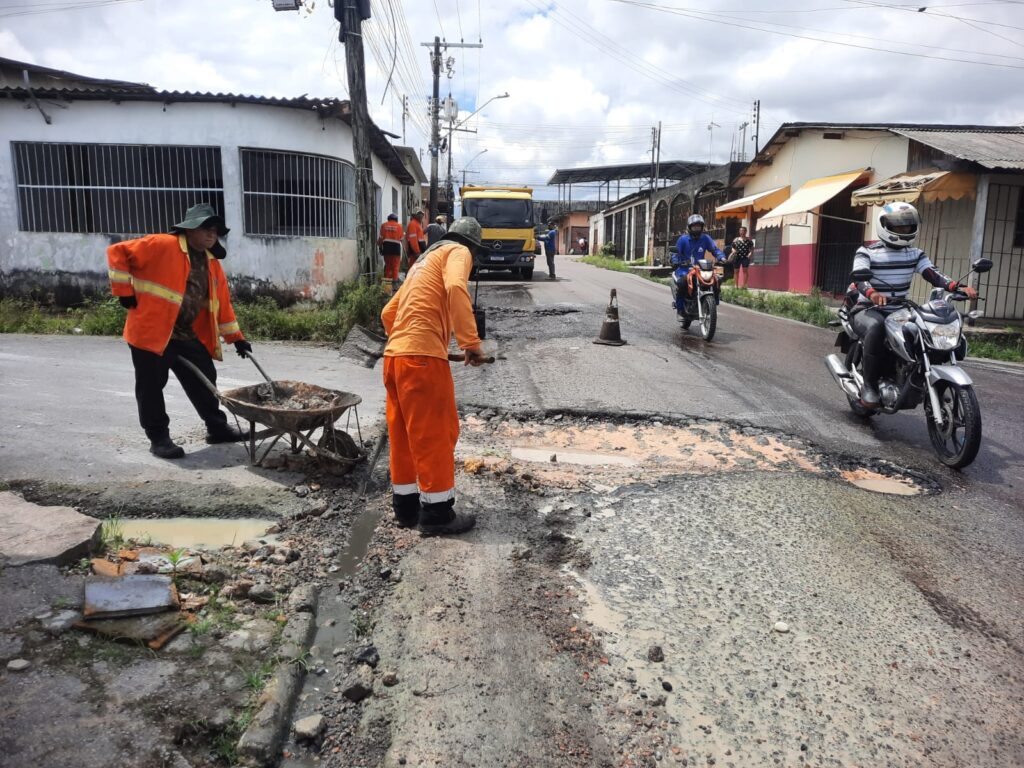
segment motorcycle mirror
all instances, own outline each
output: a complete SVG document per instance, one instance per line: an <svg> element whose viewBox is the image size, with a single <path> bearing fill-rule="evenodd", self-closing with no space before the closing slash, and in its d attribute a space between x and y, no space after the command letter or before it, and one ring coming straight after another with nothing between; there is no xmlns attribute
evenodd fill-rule
<svg viewBox="0 0 1024 768"><path fill-rule="evenodd" d="M977 273L981 274L990 271L993 266L993 260L986 258L980 258L972 263L972 270Z"/></svg>
<svg viewBox="0 0 1024 768"><path fill-rule="evenodd" d="M973 310L968 313L968 317L975 319L979 318L984 317L984 312L981 310Z"/></svg>
<svg viewBox="0 0 1024 768"><path fill-rule="evenodd" d="M678 247L674 245L669 248L670 253L677 254L679 253Z"/></svg>
<svg viewBox="0 0 1024 768"><path fill-rule="evenodd" d="M856 282L864 282L868 281L872 278L873 274L870 269L859 269L852 272L851 275L852 279Z"/></svg>

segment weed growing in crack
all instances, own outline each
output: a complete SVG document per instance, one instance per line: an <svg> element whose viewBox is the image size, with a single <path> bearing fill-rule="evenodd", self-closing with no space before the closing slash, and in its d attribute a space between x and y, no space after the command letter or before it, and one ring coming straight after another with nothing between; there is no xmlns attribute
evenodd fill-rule
<svg viewBox="0 0 1024 768"><path fill-rule="evenodd" d="M123 547L125 543L123 523L119 513L115 513L102 522L100 535L102 551L115 552Z"/></svg>
<svg viewBox="0 0 1024 768"><path fill-rule="evenodd" d="M254 669L248 670L241 668L245 678L245 684L248 689L255 694L259 694L263 689L267 681L273 672L275 666L272 661L265 661Z"/></svg>

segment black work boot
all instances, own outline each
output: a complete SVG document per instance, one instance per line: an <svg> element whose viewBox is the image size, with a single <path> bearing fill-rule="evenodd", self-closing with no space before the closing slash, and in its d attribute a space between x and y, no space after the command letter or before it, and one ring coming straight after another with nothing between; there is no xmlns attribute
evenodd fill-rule
<svg viewBox="0 0 1024 768"><path fill-rule="evenodd" d="M151 445L150 450L152 454L160 458L167 459L176 459L185 457L185 452L183 448L172 441L169 435L164 435L159 437L151 439Z"/></svg>
<svg viewBox="0 0 1024 768"><path fill-rule="evenodd" d="M247 440L250 435L249 430L242 430L235 426L226 423L213 427L208 426L206 441L209 444L215 444L237 442Z"/></svg>
<svg viewBox="0 0 1024 768"><path fill-rule="evenodd" d="M396 524L400 527L405 528L413 528L417 526L420 518L421 507L419 493L417 492L410 494L401 494L393 493L393 507Z"/></svg>
<svg viewBox="0 0 1024 768"><path fill-rule="evenodd" d="M475 526L476 519L475 515L468 513L456 513L454 509L454 499L443 502L428 504L423 504L419 522L419 529L422 536L451 535L461 534L470 530Z"/></svg>

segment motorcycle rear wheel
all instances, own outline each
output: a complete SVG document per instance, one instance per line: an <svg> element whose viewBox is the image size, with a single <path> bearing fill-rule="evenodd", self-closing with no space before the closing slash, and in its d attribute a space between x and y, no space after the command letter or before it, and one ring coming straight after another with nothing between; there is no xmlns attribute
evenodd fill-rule
<svg viewBox="0 0 1024 768"><path fill-rule="evenodd" d="M960 469L967 466L973 462L980 448L982 433L981 411L972 386L958 386L946 381L940 381L935 384L943 418L943 426L938 426L932 417L930 405L926 399L926 414L929 437L940 461L951 468Z"/></svg>
<svg viewBox="0 0 1024 768"><path fill-rule="evenodd" d="M704 315L700 322L700 330L702 338L709 343L715 335L717 323L717 309L713 295L706 295L701 297L702 307Z"/></svg>

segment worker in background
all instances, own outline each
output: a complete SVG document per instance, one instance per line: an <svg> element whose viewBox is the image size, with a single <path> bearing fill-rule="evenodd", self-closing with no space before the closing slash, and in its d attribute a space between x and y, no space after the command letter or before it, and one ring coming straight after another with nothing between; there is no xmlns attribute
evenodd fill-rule
<svg viewBox="0 0 1024 768"><path fill-rule="evenodd" d="M384 276L386 280L398 281L402 249L402 244L404 237L404 232L396 214L390 213L385 222L381 224L378 240L379 251L384 261Z"/></svg>
<svg viewBox="0 0 1024 768"><path fill-rule="evenodd" d="M388 339L384 352L384 377L394 513L398 526L417 527L425 535L459 534L475 526L475 515L455 512L455 448L459 435L459 423L448 353L452 333L464 353L466 365L479 366L484 360L467 283L476 252L483 252L480 226L475 219L466 217L458 219L439 242L415 263L397 294L386 305L381 316Z"/></svg>
<svg viewBox="0 0 1024 768"><path fill-rule="evenodd" d="M130 348L135 371L135 391L140 423L151 443L150 451L159 458L176 459L184 456L183 448L171 441L163 391L172 370L207 428L206 443L234 442L248 437L248 433L229 425L216 397L184 363L184 359L196 366L211 383L216 384L217 375L213 360L223 360L220 339L233 344L240 357L252 352L239 327L231 304L227 281L219 261L227 255L219 239L230 232L210 204L197 204L187 210L184 220L172 227L170 234L155 234L114 244L107 249L109 271L112 293L128 311L123 335Z"/></svg>
<svg viewBox="0 0 1024 768"><path fill-rule="evenodd" d="M556 226L553 222L549 224L550 228L543 237L548 269L548 280L556 280L555 269L555 257L557 248L558 232Z"/></svg>
<svg viewBox="0 0 1024 768"><path fill-rule="evenodd" d="M433 222L426 227L426 234L428 247L433 245L442 238L446 231L446 217L443 215L438 215Z"/></svg>
<svg viewBox="0 0 1024 768"><path fill-rule="evenodd" d="M424 218L424 214L422 210L417 210L413 212L406 229L406 238L408 245L407 253L408 255L408 268L411 268L418 258L427 249L427 243L426 234L422 225Z"/></svg>

